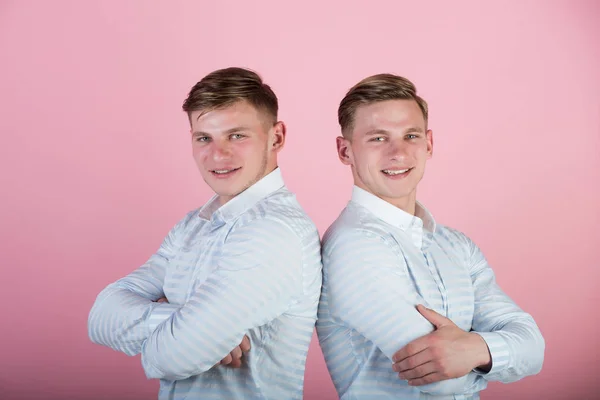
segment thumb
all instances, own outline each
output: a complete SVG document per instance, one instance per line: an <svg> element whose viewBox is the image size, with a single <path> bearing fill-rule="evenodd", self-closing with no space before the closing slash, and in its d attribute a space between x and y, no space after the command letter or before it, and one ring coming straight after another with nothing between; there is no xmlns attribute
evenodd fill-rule
<svg viewBox="0 0 600 400"><path fill-rule="evenodd" d="M420 304L417 305L417 309L421 315L425 318L437 328L439 328L447 324L448 319L440 314Z"/></svg>
<svg viewBox="0 0 600 400"><path fill-rule="evenodd" d="M245 335L240 344L240 349L241 347L242 352L246 352L250 351L251 347L251 344L249 339L247 335Z"/></svg>

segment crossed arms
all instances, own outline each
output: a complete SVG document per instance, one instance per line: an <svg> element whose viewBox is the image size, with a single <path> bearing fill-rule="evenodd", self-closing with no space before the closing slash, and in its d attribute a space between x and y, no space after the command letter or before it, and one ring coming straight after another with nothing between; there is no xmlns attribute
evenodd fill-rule
<svg viewBox="0 0 600 400"><path fill-rule="evenodd" d="M430 310L415 306L425 303L413 286L410 275L397 266L402 256L394 250L398 246L381 235L365 230L343 231L343 238L339 238L325 251L324 260L327 265L329 300L329 311L333 318L354 329L377 346L390 359L390 366L412 385L418 386L420 391L431 394L461 394L476 391L477 378L510 382L540 371L543 359L544 341L533 319L519 308L496 284L494 274L479 249L465 237L465 246L468 250L468 266L474 291L474 315L471 332L465 332L448 319Z"/></svg>
<svg viewBox="0 0 600 400"><path fill-rule="evenodd" d="M260 219L249 226L240 228L230 233L222 250L215 269L202 284L196 285L185 304L173 304L157 301L165 296L163 289L167 269L178 251L178 243L185 230L182 221L168 234L157 252L142 266L127 276L107 286L98 296L89 316L88 330L91 341L131 355L141 354L143 367L148 378L180 380L206 371L227 357L234 349L242 344L246 333L251 329L268 323L280 316L288 309L301 290L301 247L299 238L283 225Z"/></svg>

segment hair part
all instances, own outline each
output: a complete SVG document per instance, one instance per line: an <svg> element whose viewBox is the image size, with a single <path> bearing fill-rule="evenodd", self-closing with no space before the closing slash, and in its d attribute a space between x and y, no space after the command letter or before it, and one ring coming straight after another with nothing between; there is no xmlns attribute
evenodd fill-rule
<svg viewBox="0 0 600 400"><path fill-rule="evenodd" d="M385 73L371 76L362 80L350 89L340 103L338 110L338 121L342 131L342 135L346 138L350 138L354 127L355 115L358 107L371 104L377 102L389 100L415 100L423 114L426 127L428 119L428 106L426 101L417 95L417 91L415 86L412 82L405 78L397 75Z"/></svg>
<svg viewBox="0 0 600 400"><path fill-rule="evenodd" d="M273 124L277 121L278 109L278 101L277 97L269 85L265 84L260 76L255 72L248 69L236 67L230 67L211 72L193 86L183 104L183 109L191 119L191 113L197 111L204 113L214 110L228 107L239 101L246 101L264 115L269 123Z"/></svg>

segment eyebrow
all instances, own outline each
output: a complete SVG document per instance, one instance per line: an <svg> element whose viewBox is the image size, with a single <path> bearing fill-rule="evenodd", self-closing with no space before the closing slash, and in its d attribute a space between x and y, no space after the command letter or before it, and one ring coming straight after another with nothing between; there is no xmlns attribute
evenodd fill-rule
<svg viewBox="0 0 600 400"><path fill-rule="evenodd" d="M424 133L423 129L419 127L411 127L405 131L405 134L412 133Z"/></svg>
<svg viewBox="0 0 600 400"><path fill-rule="evenodd" d="M365 136L369 136L385 134L390 134L390 132L386 130L382 129L374 129L365 133ZM402 133L405 133L403 134L416 133L422 133L424 132L422 128L418 127L411 127Z"/></svg>
<svg viewBox="0 0 600 400"><path fill-rule="evenodd" d="M248 131L249 129L248 127L242 126L238 126L240 127L235 127L228 130L223 133L227 134L231 134L239 132ZM194 136L192 137L203 136L211 136L211 134L205 132L199 131L194 131L192 135Z"/></svg>
<svg viewBox="0 0 600 400"><path fill-rule="evenodd" d="M381 129L376 129L369 131L365 133L365 136L371 136L385 134L389 134L389 132L385 130Z"/></svg>

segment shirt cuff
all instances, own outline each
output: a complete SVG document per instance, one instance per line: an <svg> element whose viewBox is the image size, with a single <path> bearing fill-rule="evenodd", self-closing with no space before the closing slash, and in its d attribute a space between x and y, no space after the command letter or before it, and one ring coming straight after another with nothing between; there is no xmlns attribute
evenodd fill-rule
<svg viewBox="0 0 600 400"><path fill-rule="evenodd" d="M472 332L478 334L483 338L487 345L491 356L492 364L491 370L488 373L476 368L472 372L482 376L494 374L502 371L509 366L510 358L510 351L508 344L499 332Z"/></svg>
<svg viewBox="0 0 600 400"><path fill-rule="evenodd" d="M151 334L156 328L161 323L167 319L180 308L180 306L167 303L159 303L153 308L148 320L149 333Z"/></svg>

